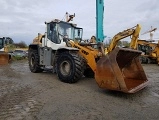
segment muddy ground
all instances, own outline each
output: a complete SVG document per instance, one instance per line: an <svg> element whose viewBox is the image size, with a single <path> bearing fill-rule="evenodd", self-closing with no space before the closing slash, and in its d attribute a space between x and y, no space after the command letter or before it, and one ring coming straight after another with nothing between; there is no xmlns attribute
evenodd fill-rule
<svg viewBox="0 0 159 120"><path fill-rule="evenodd" d="M88 120L126 120L130 119L133 120L155 120L159 119L159 66L155 65L156 64L143 65L148 78L150 82L148 86L144 89L134 94L129 94L99 89L94 79L89 78L83 78L77 83L73 84L69 84L59 81L56 75L50 72L38 73L31 73L29 70L27 60L22 60L24 61L13 62L9 65L0 67L0 120Z"/></svg>

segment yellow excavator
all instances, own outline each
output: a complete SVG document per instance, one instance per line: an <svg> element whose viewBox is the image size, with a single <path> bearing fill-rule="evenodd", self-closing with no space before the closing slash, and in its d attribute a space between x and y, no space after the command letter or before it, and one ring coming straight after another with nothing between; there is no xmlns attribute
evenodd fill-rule
<svg viewBox="0 0 159 120"><path fill-rule="evenodd" d="M139 35L141 28L141 27L138 23L137 25L133 27L128 29L121 32L120 32L113 37L110 44L108 48L105 49L105 54L106 54L112 51L116 46L118 42L119 41L127 37L131 37L131 40L129 48L134 49L136 49Z"/></svg>
<svg viewBox="0 0 159 120"><path fill-rule="evenodd" d="M53 66L54 71L62 82L71 83L75 83L84 75L85 77L89 76L93 76L97 83L100 88L112 90L119 91L127 93L134 93L144 88L148 84L148 80L139 60L139 57L141 53L140 51L129 48L122 48L116 47L116 43L121 39L132 35L132 47L139 35L140 29L140 25L135 26L135 28L122 32L116 35L112 41L112 45L110 45L106 52L102 43L104 38L103 31L103 0L96 0L97 15L96 19L97 23L96 33L97 43L96 42L97 48L91 47L95 45L94 44L83 42L82 37L83 32L83 28L78 27L71 23L63 21L56 19L50 22L45 22L46 26L46 31L44 35L41 39L42 43L40 44L29 44L29 56L28 58L30 71L34 73L41 72L45 69L46 66ZM40 35L36 38L40 38Z"/></svg>
<svg viewBox="0 0 159 120"><path fill-rule="evenodd" d="M5 43L5 37L0 37L0 65L4 65L8 64L11 59L11 55L9 54L8 53L7 45Z"/></svg>

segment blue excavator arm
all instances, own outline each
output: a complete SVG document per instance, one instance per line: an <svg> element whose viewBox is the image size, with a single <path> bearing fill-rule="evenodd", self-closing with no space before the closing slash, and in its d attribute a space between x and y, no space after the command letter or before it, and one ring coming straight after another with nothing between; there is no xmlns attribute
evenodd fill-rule
<svg viewBox="0 0 159 120"><path fill-rule="evenodd" d="M103 42L103 41L105 37L103 33L103 22L104 8L104 0L96 0L96 38L97 42L96 40L97 43Z"/></svg>

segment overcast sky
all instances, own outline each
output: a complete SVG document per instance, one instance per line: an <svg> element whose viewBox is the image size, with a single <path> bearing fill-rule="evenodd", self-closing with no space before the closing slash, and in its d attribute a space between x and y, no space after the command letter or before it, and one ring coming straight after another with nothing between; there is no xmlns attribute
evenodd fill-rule
<svg viewBox="0 0 159 120"><path fill-rule="evenodd" d="M78 26L83 28L84 30L83 38L88 40L91 36L96 34L95 25L96 21L95 16L96 18L96 0L0 0L0 36L10 37L16 42L24 41L28 44L32 43L33 38L37 36L38 33L45 33L45 26L44 22L57 18L61 20L64 18L66 11L70 14L76 14L73 22L77 24ZM112 37L119 32L125 29L133 27L137 24L141 24L142 28L141 33L142 33L151 29L151 25L154 28L158 27L158 30L153 33L153 38L159 38L159 0L104 0L104 34L109 37ZM140 35L140 38L150 39L149 34L144 35Z"/></svg>

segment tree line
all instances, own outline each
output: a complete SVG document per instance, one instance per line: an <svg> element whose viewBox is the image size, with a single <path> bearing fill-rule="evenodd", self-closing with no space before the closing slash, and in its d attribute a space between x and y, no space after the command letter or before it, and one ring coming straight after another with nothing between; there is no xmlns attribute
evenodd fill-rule
<svg viewBox="0 0 159 120"><path fill-rule="evenodd" d="M27 48L28 47L26 43L23 41L18 42L14 42L14 40L12 38L8 37L4 37L5 41L6 46L7 45L11 45L16 47L17 48Z"/></svg>

